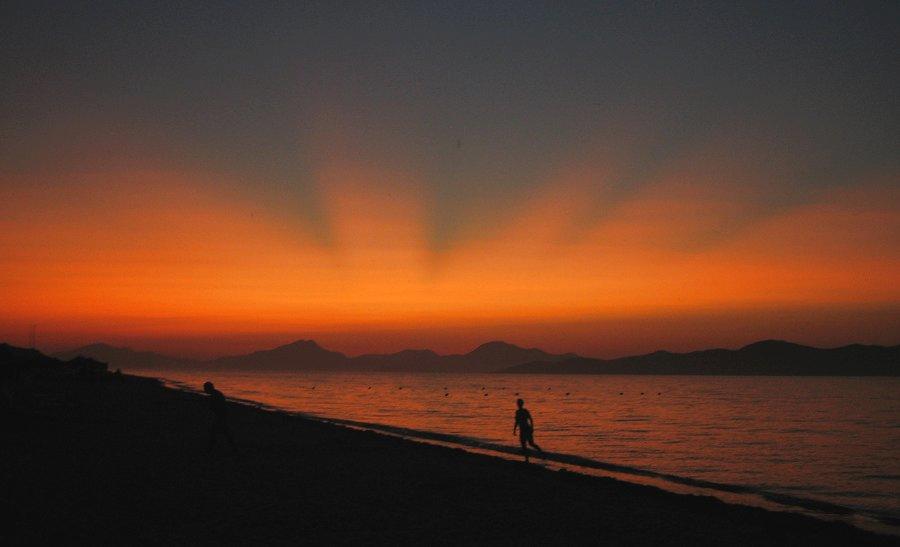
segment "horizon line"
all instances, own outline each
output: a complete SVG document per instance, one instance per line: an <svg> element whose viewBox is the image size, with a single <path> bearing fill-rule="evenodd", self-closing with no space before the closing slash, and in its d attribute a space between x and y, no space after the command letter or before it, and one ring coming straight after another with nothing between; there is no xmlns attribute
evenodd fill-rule
<svg viewBox="0 0 900 547"><path fill-rule="evenodd" d="M570 355L574 358L591 359L605 361L662 353L681 354L717 350L737 351L753 345L768 342L775 342L822 350L831 350L854 346L890 348L900 346L900 342L893 344L869 344L858 342L851 342L833 346L823 346L806 344L778 338L764 338L741 344L736 347L723 346L709 346L680 351L674 351L663 348L641 353L631 353L609 357L600 357L582 354L572 351L557 353L535 346L525 346L499 339L489 340L477 345L469 351L458 353L440 353L429 348L415 348L411 347L389 352L370 352L351 354L324 346L312 338L300 338L270 347L262 347L241 353L224 354L212 357L202 358L185 357L153 350L143 349L97 341L58 351L46 352L34 346L25 349L34 349L50 356L72 352L88 347L102 345L113 349L130 351L140 353L151 353L158 356L180 361L205 363L227 358L244 356L259 352L270 351L302 342L311 342L323 350L338 353L349 359L370 356L381 356L392 355L408 351L429 351L440 357L461 356L471 353L483 346L497 343L515 347L527 351L536 350L552 355ZM7 342L1 342L19 348Z"/></svg>

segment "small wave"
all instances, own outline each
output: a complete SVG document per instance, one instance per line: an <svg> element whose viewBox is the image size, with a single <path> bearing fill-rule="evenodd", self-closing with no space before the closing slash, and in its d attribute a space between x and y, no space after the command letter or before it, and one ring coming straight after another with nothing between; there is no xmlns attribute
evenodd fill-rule
<svg viewBox="0 0 900 547"><path fill-rule="evenodd" d="M900 481L900 475L895 475L887 474L883 475L875 474L868 475L864 475L863 478L867 479L886 480L896 481Z"/></svg>
<svg viewBox="0 0 900 547"><path fill-rule="evenodd" d="M718 482L665 473L568 454L545 452L541 458L555 463L572 465L585 468L641 477L646 477L686 486L735 494L752 494L781 505L794 507L824 514L847 516L857 514L854 509L825 501L759 489L751 486ZM332 423L384 432L413 439L430 440L454 444L506 454L517 455L521 453L519 448L476 439L462 435L455 435L353 420L322 418L316 418ZM871 516L885 523L893 525L899 520L892 515L880 513Z"/></svg>

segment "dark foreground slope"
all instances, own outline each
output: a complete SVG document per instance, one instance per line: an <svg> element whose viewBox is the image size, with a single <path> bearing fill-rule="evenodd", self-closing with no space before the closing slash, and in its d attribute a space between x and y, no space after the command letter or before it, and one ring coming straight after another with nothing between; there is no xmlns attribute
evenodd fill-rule
<svg viewBox="0 0 900 547"><path fill-rule="evenodd" d="M471 544L578 544L857 545L896 544L896 539L876 536L842 524L722 503L711 498L682 496L608 479L592 478L378 435L236 405L230 411L241 454L234 456L224 449L206 454L207 405L202 396L166 389L150 379L110 375L103 378L84 379L38 376L16 394L13 411L4 413L5 442L0 445L0 502L11 523L0 530L0 543L189 544L362 543Z"/></svg>

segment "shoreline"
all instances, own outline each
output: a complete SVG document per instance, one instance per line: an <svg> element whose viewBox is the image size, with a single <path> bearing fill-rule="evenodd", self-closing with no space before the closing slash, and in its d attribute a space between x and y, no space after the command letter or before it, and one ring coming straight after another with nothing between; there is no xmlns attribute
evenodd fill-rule
<svg viewBox="0 0 900 547"><path fill-rule="evenodd" d="M900 518L892 514L865 510L842 505L823 500L768 490L746 485L718 482L598 460L570 453L545 452L541 455L532 455L533 462L555 470L564 470L591 476L600 476L635 484L645 485L676 494L713 496L726 503L750 506L778 512L798 513L827 521L844 522L868 531L900 537ZM521 461L521 450L515 445L505 445L456 434L316 414L273 406L256 400L228 397L230 401L267 411L277 412L334 425L378 433L398 438L464 450L497 458ZM201 390L181 381L159 376L149 376L174 389L201 395Z"/></svg>
<svg viewBox="0 0 900 547"><path fill-rule="evenodd" d="M203 396L166 387L154 379L127 375L95 381L41 380L24 392L13 416L12 440L5 454L3 505L16 516L12 543L80 538L102 543L126 540L136 542L246 543L391 541L397 543L513 543L548 542L653 544L663 542L690 542L696 544L816 544L898 545L898 538L870 533L845 523L727 503L708 496L676 494L648 486L539 466L327 423L237 403L228 404L240 453L231 455L221 447L209 454L204 450L208 413Z"/></svg>

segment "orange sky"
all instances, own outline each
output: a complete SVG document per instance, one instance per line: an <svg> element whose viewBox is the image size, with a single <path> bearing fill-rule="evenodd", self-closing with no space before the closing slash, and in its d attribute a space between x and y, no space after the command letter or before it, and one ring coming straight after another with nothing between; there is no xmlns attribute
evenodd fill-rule
<svg viewBox="0 0 900 547"><path fill-rule="evenodd" d="M0 338L16 343L27 343L29 325L38 324L39 346L52 349L100 340L189 355L211 355L311 337L350 353L398 350L406 345L464 352L482 340L501 338L527 345L606 356L632 352L741 344L766 336L829 345L852 342L898 343L900 307L900 196L891 179L867 181L860 189L836 189L806 203L756 216L747 213L759 198L723 165L716 180L677 165L599 216L588 209L603 198L608 171L593 162L568 166L480 229L437 251L429 242L429 221L434 200L413 170L383 168L361 161L329 161L317 168L316 185L330 236L325 243L300 222L278 215L242 195L220 177L208 173L138 170L48 173L2 182L11 190L0 205Z"/></svg>
<svg viewBox="0 0 900 547"><path fill-rule="evenodd" d="M56 350L98 341L196 356L246 351L309 337L348 353L420 347L463 352L490 338L600 356L745 344L763 338L783 338L811 344L900 343L900 126L897 96L896 8L848 2L804 10L775 3L763 9L726 5L555 3L433 3L427 7L375 2L331 5L326 10L298 2L218 5L215 14L146 2L119 7L85 3L57 9L23 3L1 21L0 92L0 341L28 344L31 325L37 325L39 349Z"/></svg>

